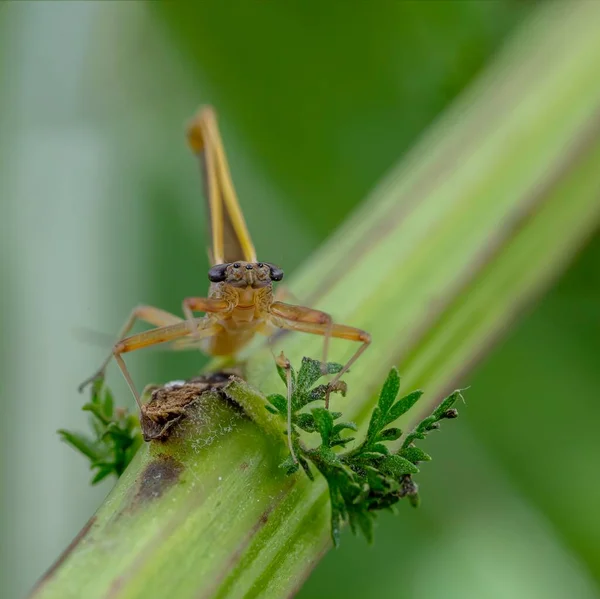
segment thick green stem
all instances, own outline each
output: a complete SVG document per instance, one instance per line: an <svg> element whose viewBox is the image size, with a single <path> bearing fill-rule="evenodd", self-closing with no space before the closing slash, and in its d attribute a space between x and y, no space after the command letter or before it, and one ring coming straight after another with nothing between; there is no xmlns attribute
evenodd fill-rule
<svg viewBox="0 0 600 599"><path fill-rule="evenodd" d="M291 283L292 292L316 307L331 312L336 320L366 329L373 335L373 344L348 375L349 398L335 400L334 410L343 406L345 417L364 426L376 393L391 365L399 365L405 390L423 386L431 405L464 374L523 308L556 276L597 225L600 209L600 86L597 59L600 54L600 3L574 2L543 5L479 83L458 103L353 217L304 267ZM37 588L35 597L122 597L284 597L294 592L329 545L329 508L326 486L320 477L312 484L300 474L288 478L277 467L285 447L276 437L277 423L261 412L261 399L245 389L239 402L275 435L265 435L261 428L216 398L201 401L197 418L188 419L172 441L145 445L85 530ZM248 352L247 380L264 393L281 390L270 351L256 345ZM320 357L322 340L307 335L285 334L276 344L295 365L302 356ZM349 353L348 343L334 342L331 358L339 362ZM405 426L416 420L420 414L409 414Z"/></svg>

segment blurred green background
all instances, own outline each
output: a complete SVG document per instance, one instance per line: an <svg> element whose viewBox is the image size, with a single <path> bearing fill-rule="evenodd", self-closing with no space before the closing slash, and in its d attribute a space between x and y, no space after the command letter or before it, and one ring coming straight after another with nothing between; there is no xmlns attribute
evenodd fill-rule
<svg viewBox="0 0 600 599"><path fill-rule="evenodd" d="M178 312L182 297L204 293L206 282L205 225L197 169L184 144L184 124L202 102L217 106L234 177L259 255L293 272L481 70L536 5L515 0L468 2L303 2L274 3L13 2L0 4L0 325L2 329L0 372L2 474L1 513L1 597L22 597L77 532L110 488L110 482L92 490L84 460L59 442L55 429L85 427L76 385L97 366L131 307L145 301ZM381 516L374 548L346 533L340 550L328 553L299 594L304 598L525 598L600 597L600 493L599 466L600 238L596 236L553 289L516 326L470 377L471 389L459 419L426 443L434 458L419 478L424 500L420 511L401 505L400 516ZM187 377L201 368L201 355L145 351L128 360L138 383ZM118 373L111 371L111 385L124 403L130 397Z"/></svg>

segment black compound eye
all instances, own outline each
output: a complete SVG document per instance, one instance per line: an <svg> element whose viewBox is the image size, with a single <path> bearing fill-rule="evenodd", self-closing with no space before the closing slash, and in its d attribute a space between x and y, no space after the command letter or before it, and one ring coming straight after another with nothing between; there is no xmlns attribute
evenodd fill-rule
<svg viewBox="0 0 600 599"><path fill-rule="evenodd" d="M210 269L208 273L208 277L211 282L223 282L226 278L226 271L229 264L219 264L214 266Z"/></svg>
<svg viewBox="0 0 600 599"><path fill-rule="evenodd" d="M234 263L233 266L235 268L239 268L240 266L240 264L238 263Z"/></svg>
<svg viewBox="0 0 600 599"><path fill-rule="evenodd" d="M270 269L270 278L274 281L280 281L283 279L284 273L280 268L272 264L268 264L268 265Z"/></svg>
<svg viewBox="0 0 600 599"><path fill-rule="evenodd" d="M264 264L262 263L258 263L257 266L259 268L263 268Z"/></svg>
<svg viewBox="0 0 600 599"><path fill-rule="evenodd" d="M252 264L247 264L246 267L247 270L252 270L253 268Z"/></svg>

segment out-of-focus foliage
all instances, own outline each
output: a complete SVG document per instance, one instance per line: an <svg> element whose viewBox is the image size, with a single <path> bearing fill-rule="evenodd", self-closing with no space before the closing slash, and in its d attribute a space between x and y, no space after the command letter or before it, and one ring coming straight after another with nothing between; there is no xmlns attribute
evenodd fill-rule
<svg viewBox="0 0 600 599"><path fill-rule="evenodd" d="M204 292L206 266L197 174L183 143L183 122L202 101L217 105L235 180L260 255L292 270L329 233L445 107L472 80L531 6L520 1L440 2L319 3L315 1L274 3L12 3L0 7L0 227L0 321L5 349L0 369L2 409L2 588L10 596L22 595L78 530L102 497L87 490L88 471L53 434L61 425L76 429L81 423L75 386L96 367L131 306L146 301L177 312L182 297ZM346 534L340 549L327 555L299 595L303 597L499 597L597 597L599 593L600 484L596 475L600 444L595 425L600 419L599 368L600 244L596 238L563 279L484 362L472 377L473 398L457 423L427 445L437 460L419 479L426 498L421 509L379 519L373 550ZM189 376L200 366L198 355L150 353L132 360L134 376L142 383ZM106 334L97 350L75 335L84 327Z"/></svg>
<svg viewBox="0 0 600 599"><path fill-rule="evenodd" d="M345 2L325 3L313 0L280 3L253 3L157 4L154 8L167 23L172 37L199 77L210 88L210 101L235 119L236 127L251 141L253 154L281 187L281 200L310 209L296 212L296 218L312 215L306 225L323 238L371 188L376 180L408 149L420 133L484 65L505 35L526 11L518 2L396 2L354 3L351 10Z"/></svg>
<svg viewBox="0 0 600 599"><path fill-rule="evenodd" d="M89 460L91 469L96 470L90 484L97 484L107 477L114 474L117 478L122 475L142 443L142 437L139 420L137 414L130 414L126 409L115 407L113 395L101 378L92 382L90 401L84 404L82 410L90 412L89 427L92 434L60 429L58 433L62 439Z"/></svg>

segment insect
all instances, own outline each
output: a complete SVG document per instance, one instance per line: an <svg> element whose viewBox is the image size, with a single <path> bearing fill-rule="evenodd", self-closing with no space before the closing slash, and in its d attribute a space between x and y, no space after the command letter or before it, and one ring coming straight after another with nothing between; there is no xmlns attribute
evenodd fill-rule
<svg viewBox="0 0 600 599"><path fill-rule="evenodd" d="M152 306L141 305L134 308L120 331L118 340L97 372L80 386L80 390L95 379L103 377L110 360L114 357L141 410L141 399L124 361L123 354L146 347L169 342L176 346L198 346L210 356L235 356L257 333L271 337L280 328L324 336L323 364L326 360L330 337L354 341L362 343L349 360L329 383L331 389L371 343L370 335L362 330L333 322L330 315L321 311L280 301L274 296L273 283L283 280L284 271L270 262L259 262L240 207L232 181L214 110L210 107L202 107L188 127L188 143L199 159L208 209L210 238L209 256L211 264L208 274L210 285L207 297L187 297L182 304L183 318ZM138 320L157 327L137 334L126 336ZM288 404L291 400L291 381L288 375ZM206 316L196 317L195 312L203 312ZM291 413L288 405L288 430ZM288 435L292 457L294 452Z"/></svg>

